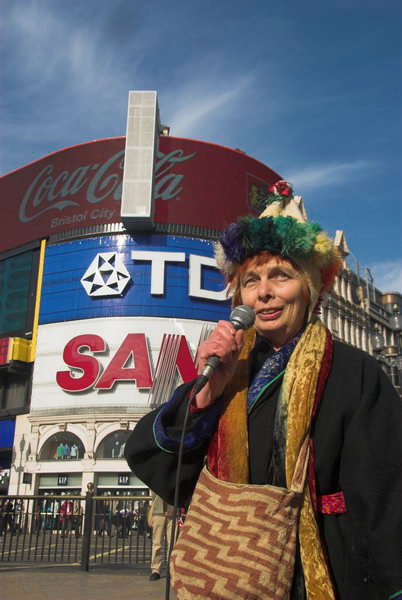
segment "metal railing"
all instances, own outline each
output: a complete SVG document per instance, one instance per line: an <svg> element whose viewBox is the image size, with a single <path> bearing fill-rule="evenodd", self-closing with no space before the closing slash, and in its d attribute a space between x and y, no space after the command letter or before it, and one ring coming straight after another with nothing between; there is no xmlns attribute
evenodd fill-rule
<svg viewBox="0 0 402 600"><path fill-rule="evenodd" d="M61 564L75 564L85 570L95 565L149 565L152 543L152 533L148 526L146 513L150 497L138 496L95 496L89 491L85 496L50 495L46 496L10 496L0 497L0 563L51 562Z"/></svg>

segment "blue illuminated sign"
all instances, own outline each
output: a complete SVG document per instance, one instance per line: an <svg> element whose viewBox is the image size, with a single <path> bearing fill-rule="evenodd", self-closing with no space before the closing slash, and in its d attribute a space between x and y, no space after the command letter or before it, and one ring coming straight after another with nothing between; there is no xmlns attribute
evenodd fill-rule
<svg viewBox="0 0 402 600"><path fill-rule="evenodd" d="M225 295L223 278L215 266L211 243L203 240L176 236L143 234L139 235L106 236L62 243L47 248L46 253L40 312L40 324L82 319L121 316L144 316L169 317L213 321L227 319L230 312L230 304Z"/></svg>

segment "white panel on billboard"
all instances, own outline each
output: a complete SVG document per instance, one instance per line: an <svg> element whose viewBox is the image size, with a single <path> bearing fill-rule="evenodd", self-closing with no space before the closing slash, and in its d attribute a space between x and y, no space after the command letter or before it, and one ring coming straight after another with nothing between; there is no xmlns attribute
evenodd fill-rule
<svg viewBox="0 0 402 600"><path fill-rule="evenodd" d="M153 196L155 159L156 155L160 125L156 91L130 91L129 96L124 166L121 209L121 217L127 228L134 227L147 229L152 228L154 207Z"/></svg>
<svg viewBox="0 0 402 600"><path fill-rule="evenodd" d="M198 345L206 335L205 329L216 324L201 321L181 319L149 317L135 317L117 318L109 317L39 325L31 404L31 414L41 411L51 411L54 415L59 410L70 410L76 413L99 409L103 412L136 412L147 409L157 400L158 404L167 400L172 390L173 380L178 383L192 379L196 375L195 358Z"/></svg>

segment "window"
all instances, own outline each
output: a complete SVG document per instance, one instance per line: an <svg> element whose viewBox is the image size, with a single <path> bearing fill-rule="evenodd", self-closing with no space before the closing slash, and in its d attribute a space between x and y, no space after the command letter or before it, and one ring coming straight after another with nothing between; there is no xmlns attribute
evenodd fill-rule
<svg viewBox="0 0 402 600"><path fill-rule="evenodd" d="M84 446L78 436L70 432L60 432L50 437L45 443L40 453L39 460L45 461L46 460L74 460L83 459L85 450Z"/></svg>
<svg viewBox="0 0 402 600"><path fill-rule="evenodd" d="M132 431L123 430L119 430L114 432L106 437L104 440L102 440L96 452L96 459L124 459L124 451L125 445Z"/></svg>

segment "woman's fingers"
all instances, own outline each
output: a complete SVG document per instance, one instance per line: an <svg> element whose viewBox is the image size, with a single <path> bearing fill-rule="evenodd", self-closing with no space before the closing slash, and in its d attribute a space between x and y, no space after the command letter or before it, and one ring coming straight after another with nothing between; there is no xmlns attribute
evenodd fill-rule
<svg viewBox="0 0 402 600"><path fill-rule="evenodd" d="M206 385L197 396L195 401L198 408L204 408L214 402L217 398L221 396L226 385L233 375L236 368L237 361L243 344L243 330L236 331L230 322L220 321L217 326L206 341L201 344L198 350L198 362L199 372L202 371L208 358L214 355L219 357L219 365L212 373Z"/></svg>
<svg viewBox="0 0 402 600"><path fill-rule="evenodd" d="M231 358L232 353L238 352L240 348L239 346L241 338L236 334L238 333L230 323L225 321L219 321L217 326L206 341L201 344L199 348L199 359L206 360L209 356L214 355L219 356L224 363Z"/></svg>
<svg viewBox="0 0 402 600"><path fill-rule="evenodd" d="M225 378L231 375L231 371L235 368L239 354L243 344L243 332L235 330L231 323L224 321L220 321L217 326L206 341L201 344L198 350L198 365L201 372L204 367L206 362L210 356L219 356L221 367L219 371L225 371Z"/></svg>

